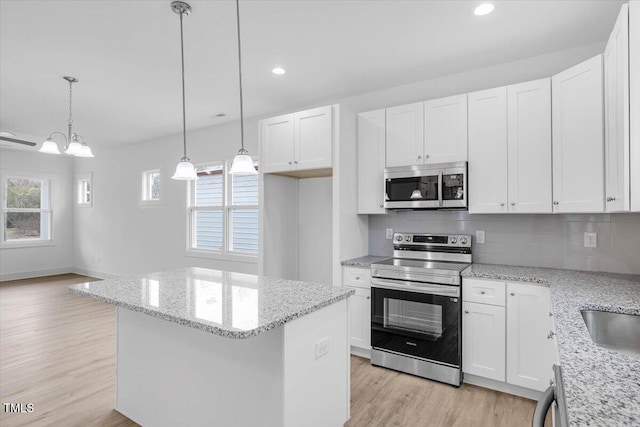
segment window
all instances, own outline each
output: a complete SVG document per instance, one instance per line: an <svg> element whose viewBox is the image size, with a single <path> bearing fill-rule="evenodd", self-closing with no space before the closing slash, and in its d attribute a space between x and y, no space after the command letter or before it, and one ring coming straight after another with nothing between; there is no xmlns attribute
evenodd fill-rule
<svg viewBox="0 0 640 427"><path fill-rule="evenodd" d="M245 255L256 256L258 251L258 175L231 176L227 173L230 166L228 162L224 164L212 164L200 167L196 169L199 180L190 183L189 221L190 225L189 249L197 252ZM255 164L256 170L259 165Z"/></svg>
<svg viewBox="0 0 640 427"><path fill-rule="evenodd" d="M50 196L51 180L33 177L13 176L3 176L2 181L2 198L3 216L2 225L3 243L12 243L46 241L51 241L51 217Z"/></svg>
<svg viewBox="0 0 640 427"><path fill-rule="evenodd" d="M153 170L147 170L142 173L142 202L158 202L160 199L160 172L157 168Z"/></svg>
<svg viewBox="0 0 640 427"><path fill-rule="evenodd" d="M92 194L93 189L92 182L92 173L85 173L77 175L77 200L77 204L80 206L84 206L88 207L92 206L93 199Z"/></svg>

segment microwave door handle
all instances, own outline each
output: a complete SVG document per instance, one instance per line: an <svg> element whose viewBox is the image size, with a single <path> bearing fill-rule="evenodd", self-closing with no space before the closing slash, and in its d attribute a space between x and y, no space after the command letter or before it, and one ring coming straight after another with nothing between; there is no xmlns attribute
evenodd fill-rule
<svg viewBox="0 0 640 427"><path fill-rule="evenodd" d="M439 206L442 207L443 205L443 172L441 169L438 174L438 198Z"/></svg>

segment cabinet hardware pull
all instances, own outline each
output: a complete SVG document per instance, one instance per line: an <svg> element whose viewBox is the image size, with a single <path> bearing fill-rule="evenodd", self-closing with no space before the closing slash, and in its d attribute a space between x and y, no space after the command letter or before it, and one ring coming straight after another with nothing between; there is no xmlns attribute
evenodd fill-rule
<svg viewBox="0 0 640 427"><path fill-rule="evenodd" d="M515 293L511 292L513 293L510 293L511 296L515 296Z"/></svg>
<svg viewBox="0 0 640 427"><path fill-rule="evenodd" d="M504 207L505 205L504 201L503 203L502 201L500 204L501 207Z"/></svg>
<svg viewBox="0 0 640 427"><path fill-rule="evenodd" d="M370 296L367 296L366 299L369 300L370 300Z"/></svg>
<svg viewBox="0 0 640 427"><path fill-rule="evenodd" d="M554 385L554 383L553 379L549 379L549 385L552 386Z"/></svg>
<svg viewBox="0 0 640 427"><path fill-rule="evenodd" d="M294 164L298 164L298 161L294 161Z"/></svg>
<svg viewBox="0 0 640 427"><path fill-rule="evenodd" d="M356 276L355 278L356 280L360 280L360 276Z"/></svg>
<svg viewBox="0 0 640 427"><path fill-rule="evenodd" d="M429 159L430 157L431 156L427 154L425 157L427 158L425 159Z"/></svg>
<svg viewBox="0 0 640 427"><path fill-rule="evenodd" d="M487 292L484 291L479 292L483 295Z"/></svg>
<svg viewBox="0 0 640 427"><path fill-rule="evenodd" d="M467 310L464 311L466 315L467 314L470 312Z"/></svg>
<svg viewBox="0 0 640 427"><path fill-rule="evenodd" d="M287 163L290 165L292 165L292 162L290 161Z"/></svg>
<svg viewBox="0 0 640 427"><path fill-rule="evenodd" d="M417 156L418 160L419 160L423 157L420 155Z"/></svg>
<svg viewBox="0 0 640 427"><path fill-rule="evenodd" d="M552 339L554 337L555 333L552 331L551 330L547 336L548 339Z"/></svg>
<svg viewBox="0 0 640 427"><path fill-rule="evenodd" d="M553 201L554 206L555 205L558 205L560 203L557 201Z"/></svg>
<svg viewBox="0 0 640 427"><path fill-rule="evenodd" d="M379 207L382 208L385 206L382 204L380 204Z"/></svg>
<svg viewBox="0 0 640 427"><path fill-rule="evenodd" d="M553 315L553 313L551 312L549 312L549 317L552 317Z"/></svg>
<svg viewBox="0 0 640 427"><path fill-rule="evenodd" d="M515 202L511 202L511 206L515 206L517 204Z"/></svg>

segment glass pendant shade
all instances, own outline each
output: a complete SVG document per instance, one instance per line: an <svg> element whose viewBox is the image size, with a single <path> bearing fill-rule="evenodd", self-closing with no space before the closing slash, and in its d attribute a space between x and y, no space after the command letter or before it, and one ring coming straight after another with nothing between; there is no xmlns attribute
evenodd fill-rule
<svg viewBox="0 0 640 427"><path fill-rule="evenodd" d="M410 199L422 199L423 197L421 191L418 189L417 189L413 191L410 197Z"/></svg>
<svg viewBox="0 0 640 427"><path fill-rule="evenodd" d="M51 154L61 154L59 150L58 145L50 138L43 142L42 146L39 150L39 152L41 152Z"/></svg>
<svg viewBox="0 0 640 427"><path fill-rule="evenodd" d="M174 175L173 174L172 179L177 180L197 180L198 178L193 164L187 158L183 158L177 165Z"/></svg>
<svg viewBox="0 0 640 427"><path fill-rule="evenodd" d="M254 175L258 173L254 166L253 160L246 150L240 150L233 160L231 168L228 174L235 175Z"/></svg>
<svg viewBox="0 0 640 427"><path fill-rule="evenodd" d="M90 148L86 143L82 143L79 152L75 155L78 157L84 157L91 158L95 157L92 152Z"/></svg>
<svg viewBox="0 0 640 427"><path fill-rule="evenodd" d="M72 141L69 145L65 152L67 154L73 155L76 156L80 153L82 152L82 146L79 142L75 141Z"/></svg>

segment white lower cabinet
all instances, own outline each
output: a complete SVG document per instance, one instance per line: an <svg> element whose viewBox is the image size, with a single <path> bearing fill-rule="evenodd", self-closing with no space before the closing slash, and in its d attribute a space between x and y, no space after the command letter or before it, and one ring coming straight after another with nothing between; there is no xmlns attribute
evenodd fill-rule
<svg viewBox="0 0 640 427"><path fill-rule="evenodd" d="M507 385L523 387L531 390L544 391L553 375L552 368L553 363L557 363L557 349L555 343L553 320L551 314L550 289L544 286L480 279L463 279L463 328L463 372L487 379L503 382ZM506 299L498 294L506 292ZM495 383L486 386L496 387Z"/></svg>
<svg viewBox="0 0 640 427"><path fill-rule="evenodd" d="M364 349L370 349L371 341L371 293L371 289L353 288L356 292L350 299L350 305L351 335L350 342L351 346L358 347Z"/></svg>
<svg viewBox="0 0 640 427"><path fill-rule="evenodd" d="M349 312L351 328L350 337L350 341L352 352L362 356L368 356L371 348L371 278L370 269L366 268L346 267L343 267L343 285L355 290L355 294L349 298Z"/></svg>
<svg viewBox="0 0 640 427"><path fill-rule="evenodd" d="M550 292L548 287L515 283L507 283L507 334L506 338L507 356L507 383L540 391L544 391L548 387L549 371L552 365L550 355L551 340L550 331Z"/></svg>
<svg viewBox="0 0 640 427"><path fill-rule="evenodd" d="M463 302L463 372L499 381L505 381L505 308L501 306L468 302Z"/></svg>

